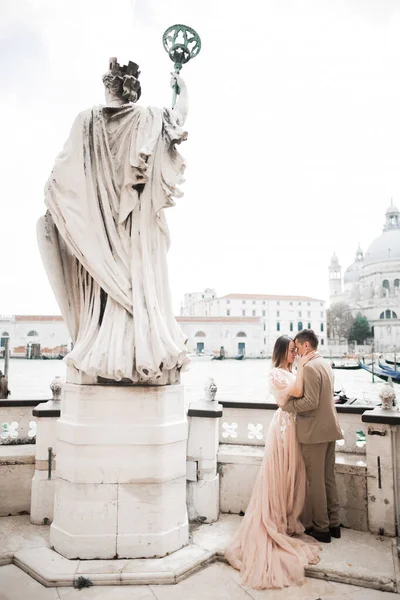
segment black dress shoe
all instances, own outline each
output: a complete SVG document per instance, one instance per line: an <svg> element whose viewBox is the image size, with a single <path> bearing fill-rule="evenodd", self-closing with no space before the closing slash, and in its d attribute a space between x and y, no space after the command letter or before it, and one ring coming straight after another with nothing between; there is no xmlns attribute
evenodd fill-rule
<svg viewBox="0 0 400 600"><path fill-rule="evenodd" d="M331 534L329 531L325 532L320 532L313 529L309 534L311 536L318 541L324 543L330 543L331 541Z"/></svg>
<svg viewBox="0 0 400 600"><path fill-rule="evenodd" d="M331 536L338 539L341 538L341 531L340 526L337 526L333 527L329 527L329 529Z"/></svg>
<svg viewBox="0 0 400 600"><path fill-rule="evenodd" d="M306 535L310 535L313 530L313 528L311 527L307 528L306 528L304 532Z"/></svg>

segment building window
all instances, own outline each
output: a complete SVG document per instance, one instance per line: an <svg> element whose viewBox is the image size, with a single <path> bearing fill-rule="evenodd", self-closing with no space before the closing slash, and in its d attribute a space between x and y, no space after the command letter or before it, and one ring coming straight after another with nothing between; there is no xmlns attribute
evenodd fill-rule
<svg viewBox="0 0 400 600"><path fill-rule="evenodd" d="M300 320L297 325L298 332L299 330L300 332L303 328L303 324Z"/></svg>
<svg viewBox="0 0 400 600"><path fill-rule="evenodd" d="M263 329L265 332L266 330L266 325L264 322Z"/></svg>
<svg viewBox="0 0 400 600"><path fill-rule="evenodd" d="M264 336L264 345L266 345L266 339Z"/></svg>
<svg viewBox="0 0 400 600"><path fill-rule="evenodd" d="M202 331L198 331L197 333L196 331L195 337L206 337L206 334Z"/></svg>
<svg viewBox="0 0 400 600"><path fill-rule="evenodd" d="M242 316L246 316L246 311L244 310L242 310Z"/></svg>
<svg viewBox="0 0 400 600"><path fill-rule="evenodd" d="M308 318L309 317L311 317L311 313L309 310L307 313Z"/></svg>
<svg viewBox="0 0 400 600"><path fill-rule="evenodd" d="M293 304L292 300L291 302L290 300L289 305L292 306Z"/></svg>
<svg viewBox="0 0 400 600"><path fill-rule="evenodd" d="M237 333L236 337L247 337L246 333L242 331L241 331Z"/></svg>
<svg viewBox="0 0 400 600"><path fill-rule="evenodd" d="M227 311L226 309L226 315L229 316L230 316L230 312L232 312L228 309Z"/></svg>
<svg viewBox="0 0 400 600"><path fill-rule="evenodd" d="M302 317L302 312L300 311L298 311L298 317Z"/></svg>
<svg viewBox="0 0 400 600"><path fill-rule="evenodd" d="M280 305L280 301L276 301L278 302L275 304Z"/></svg>
<svg viewBox="0 0 400 600"><path fill-rule="evenodd" d="M226 304L230 304L230 300L228 298L226 301Z"/></svg>
<svg viewBox="0 0 400 600"><path fill-rule="evenodd" d="M263 300L262 303L264 306L266 304L265 300Z"/></svg>
<svg viewBox="0 0 400 600"><path fill-rule="evenodd" d="M252 316L255 317L256 315L256 310L252 310Z"/></svg>
<svg viewBox="0 0 400 600"><path fill-rule="evenodd" d="M320 306L323 307L323 302L322 303L321 301Z"/></svg>
<svg viewBox="0 0 400 600"><path fill-rule="evenodd" d="M324 313L322 310L320 313L320 317L323 318L324 318Z"/></svg>
<svg viewBox="0 0 400 600"><path fill-rule="evenodd" d="M289 328L292 333L293 329L293 322L290 322L289 327Z"/></svg>
<svg viewBox="0 0 400 600"><path fill-rule="evenodd" d="M400 286L400 279L395 279L394 282L394 286L395 288L399 288Z"/></svg>
<svg viewBox="0 0 400 600"><path fill-rule="evenodd" d="M388 289L389 291L390 285L388 280L384 280L382 284L382 286L384 289Z"/></svg>
<svg viewBox="0 0 400 600"><path fill-rule="evenodd" d="M279 317L280 315L280 311L278 311L280 310L276 311L276 316Z"/></svg>
<svg viewBox="0 0 400 600"><path fill-rule="evenodd" d="M202 299L204 299L204 293L202 296Z"/></svg>
<svg viewBox="0 0 400 600"><path fill-rule="evenodd" d="M262 316L265 317L266 316L266 312L264 309L262 312Z"/></svg>
<svg viewBox="0 0 400 600"><path fill-rule="evenodd" d="M324 345L324 340L322 337L320 341L321 345Z"/></svg>
<svg viewBox="0 0 400 600"><path fill-rule="evenodd" d="M242 304L246 304L246 300L242 300Z"/></svg>
<svg viewBox="0 0 400 600"><path fill-rule="evenodd" d="M309 301L307 304L309 307L311 305Z"/></svg>
<svg viewBox="0 0 400 600"><path fill-rule="evenodd" d="M384 319L384 318L388 319L392 318L397 319L397 313L388 309L380 314L380 319Z"/></svg>
<svg viewBox="0 0 400 600"><path fill-rule="evenodd" d="M277 322L276 325L276 330L279 331L280 331L280 322Z"/></svg>
<svg viewBox="0 0 400 600"><path fill-rule="evenodd" d="M320 331L323 332L324 330L324 325L322 322L320 325Z"/></svg>
<svg viewBox="0 0 400 600"><path fill-rule="evenodd" d="M32 330L28 332L27 336L32 337L37 336L39 335L37 331L36 330Z"/></svg>
<svg viewBox="0 0 400 600"><path fill-rule="evenodd" d="M299 301L298 304L300 307L302 304L302 302Z"/></svg>
<svg viewBox="0 0 400 600"><path fill-rule="evenodd" d="M309 330L310 328L311 330L311 323L309 322L307 326Z"/></svg>
<svg viewBox="0 0 400 600"><path fill-rule="evenodd" d="M256 303L255 299L254 301L253 299L252 304L255 305Z"/></svg>

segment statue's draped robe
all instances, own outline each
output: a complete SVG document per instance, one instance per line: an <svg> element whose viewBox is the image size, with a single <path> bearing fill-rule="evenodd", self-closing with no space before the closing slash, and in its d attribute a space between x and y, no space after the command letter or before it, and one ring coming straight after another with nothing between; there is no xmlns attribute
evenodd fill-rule
<svg viewBox="0 0 400 600"><path fill-rule="evenodd" d="M129 105L96 107L77 116L65 147L58 157L45 189L45 200L48 211L38 224L39 245L47 272L74 344L66 359L67 364L90 375L117 380L127 378L135 382L174 382L187 358L185 339L174 317L170 297L166 256L169 245L169 233L163 209L174 204L173 199L182 195L177 186L182 180L184 161L174 146L186 138L186 133L177 125L173 111Z"/></svg>

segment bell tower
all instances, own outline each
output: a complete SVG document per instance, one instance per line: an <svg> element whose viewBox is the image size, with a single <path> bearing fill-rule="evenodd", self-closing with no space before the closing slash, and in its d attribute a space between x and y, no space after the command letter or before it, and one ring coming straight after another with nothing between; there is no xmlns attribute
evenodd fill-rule
<svg viewBox="0 0 400 600"><path fill-rule="evenodd" d="M342 291L342 284L341 267L338 258L334 252L328 269L329 271L329 279L330 297L331 303L335 303L335 296L340 295Z"/></svg>

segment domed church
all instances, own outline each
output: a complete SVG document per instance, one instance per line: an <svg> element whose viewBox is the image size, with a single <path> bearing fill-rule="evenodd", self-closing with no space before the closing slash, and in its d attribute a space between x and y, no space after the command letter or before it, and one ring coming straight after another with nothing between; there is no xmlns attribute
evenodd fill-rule
<svg viewBox="0 0 400 600"><path fill-rule="evenodd" d="M330 294L330 306L338 302L346 302L351 308L354 317L360 312L367 318L374 333L376 349L380 351L392 351L394 346L400 348L400 211L392 203L386 211L386 219L382 234L372 242L365 254L358 246L354 261L344 272L343 279L338 257L334 253L329 268Z"/></svg>

